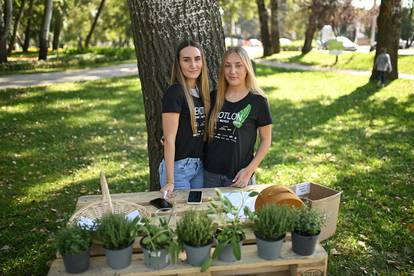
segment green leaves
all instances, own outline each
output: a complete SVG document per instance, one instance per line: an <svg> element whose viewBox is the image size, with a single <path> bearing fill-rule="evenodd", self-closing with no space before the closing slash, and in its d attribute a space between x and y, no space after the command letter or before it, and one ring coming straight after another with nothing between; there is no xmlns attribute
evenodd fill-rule
<svg viewBox="0 0 414 276"><path fill-rule="evenodd" d="M321 229L325 223L326 218L324 214L321 214L317 211L306 206L303 206L303 207L297 210L296 213L296 219L294 228L295 232L301 233L302 234L313 235L317 235L321 230Z"/></svg>
<svg viewBox="0 0 414 276"><path fill-rule="evenodd" d="M105 248L110 249L121 249L126 247L133 243L138 234L139 225L137 224L138 220L135 219L131 221L126 218L123 214L116 214L108 213L101 218L98 222L98 226L97 235L98 239L102 242Z"/></svg>
<svg viewBox="0 0 414 276"><path fill-rule="evenodd" d="M60 231L57 235L56 240L56 244L57 248L61 254L74 254L83 252L89 248L91 244L91 239L89 231L84 229L77 225L68 225Z"/></svg>
<svg viewBox="0 0 414 276"><path fill-rule="evenodd" d="M246 107L237 113L236 120L233 121L233 125L237 128L240 128L243 124L244 122L247 118L251 110L251 106L249 103Z"/></svg>
<svg viewBox="0 0 414 276"><path fill-rule="evenodd" d="M190 211L185 212L177 224L176 232L180 243L184 242L189 245L196 246L203 246L208 244L212 241L215 228L211 218L208 217L206 212L197 211L193 210L188 210Z"/></svg>
<svg viewBox="0 0 414 276"><path fill-rule="evenodd" d="M278 206L274 204L268 204L263 206L260 210L256 211L254 216L250 215L249 217L253 220L252 228L257 235L263 239L270 240L276 240L280 238L288 232L292 230L294 226L295 220L294 214L291 207L283 206Z"/></svg>

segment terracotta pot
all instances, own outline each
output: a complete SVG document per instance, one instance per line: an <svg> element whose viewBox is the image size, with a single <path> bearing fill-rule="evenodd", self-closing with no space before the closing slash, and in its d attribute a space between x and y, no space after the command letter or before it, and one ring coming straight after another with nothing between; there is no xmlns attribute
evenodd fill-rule
<svg viewBox="0 0 414 276"><path fill-rule="evenodd" d="M288 205L298 207L302 206L303 202L292 190L287 187L283 186L278 186L274 185L267 188L262 191L258 196L255 203L255 210L258 210L268 203L273 203L279 205Z"/></svg>

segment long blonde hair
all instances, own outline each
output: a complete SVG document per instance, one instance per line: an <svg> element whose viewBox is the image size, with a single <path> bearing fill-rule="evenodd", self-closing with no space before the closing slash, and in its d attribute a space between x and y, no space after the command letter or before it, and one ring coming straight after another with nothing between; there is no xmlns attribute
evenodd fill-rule
<svg viewBox="0 0 414 276"><path fill-rule="evenodd" d="M200 96L204 106L204 111L207 120L210 110L210 95L208 75L208 71L205 57L204 52L201 47L198 43L194 41L188 40L189 41L184 41L177 47L175 59L172 68L171 80L171 84L178 82L182 86L188 105L190 114L191 124L193 134L197 133L197 128L195 115L194 108L194 103L191 91L191 88L187 84L186 79L182 72L179 62L180 58L180 51L184 48L189 46L197 48L201 52L202 66L200 75L196 81Z"/></svg>
<svg viewBox="0 0 414 276"><path fill-rule="evenodd" d="M227 59L231 54L235 53L240 57L242 62L245 67L247 72L245 80L246 87L251 93L267 97L263 91L258 84L251 61L246 51L241 47L234 47L228 49L225 54L222 61L219 72L219 77L217 90L217 94L214 106L211 111L210 118L208 122L208 131L207 129L208 140L211 141L214 137L217 120L218 113L219 113L225 101L225 94L229 86L227 81L225 77L224 67Z"/></svg>

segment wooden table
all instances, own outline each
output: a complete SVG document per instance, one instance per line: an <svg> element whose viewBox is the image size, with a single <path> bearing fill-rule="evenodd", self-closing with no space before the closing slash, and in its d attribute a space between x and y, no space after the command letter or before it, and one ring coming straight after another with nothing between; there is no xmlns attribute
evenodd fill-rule
<svg viewBox="0 0 414 276"><path fill-rule="evenodd" d="M231 263L226 263L215 259L213 266L206 272L201 275L292 275L313 276L326 275L328 258L326 253L322 246L318 243L314 254L306 257L297 255L291 251L291 242L288 240L284 242L280 258L273 261L268 261L261 259L257 256L257 251L255 243L255 238L251 230L246 228L246 239L242 247L242 260ZM143 256L137 239L134 244L134 252L131 265L125 269L119 270L113 270L106 263L104 249L98 245L93 245L91 252L90 268L82 274L87 275L190 275L199 274L200 269L197 267L193 267L185 263L185 253L180 254L178 263L174 265L170 265L161 270L153 271L146 267L143 262ZM175 193L176 195L172 201L176 213L170 224L175 225L175 219L180 217L182 213L190 208L204 209L208 209L208 198L217 199L214 189L203 189L203 202L199 205L190 205L186 204L188 191L180 191ZM130 201L144 206L155 216L157 209L149 204L150 200L160 197L160 192L140 192L138 193L116 194L111 195L112 199L120 199ZM53 261L48 275L71 275L66 274L61 256L58 254L57 259ZM77 210L95 201L101 200L101 195L93 195L89 196L83 196L78 199L76 207ZM253 190L260 191L269 185L254 185L248 187L248 190ZM222 188L222 192L235 192L241 190L234 188ZM161 215L169 215L167 212Z"/></svg>

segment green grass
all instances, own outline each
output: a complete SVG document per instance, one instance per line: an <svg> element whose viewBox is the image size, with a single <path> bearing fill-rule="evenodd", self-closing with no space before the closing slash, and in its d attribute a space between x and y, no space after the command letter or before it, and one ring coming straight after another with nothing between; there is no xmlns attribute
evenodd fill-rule
<svg viewBox="0 0 414 276"><path fill-rule="evenodd" d="M305 181L321 183L343 192L337 231L336 235L323 244L329 255L329 275L409 275L413 273L413 254L414 237L408 226L414 222L413 179L414 149L414 81L398 80L381 89L367 82L365 77L334 73L286 71L258 66L259 82L268 94L274 121L272 148L257 173L259 183L274 183L288 185ZM53 85L46 88L20 89L0 91L0 136L2 143L0 151L0 275L44 275L48 269L47 265L54 257L53 241L55 232L64 225L73 212L77 198L84 194L98 194L99 170L105 170L112 193L147 190L148 173L145 123L141 91L135 77L89 82Z"/></svg>
<svg viewBox="0 0 414 276"><path fill-rule="evenodd" d="M56 51L49 51L47 61L38 61L38 51L30 51L26 53L20 52L15 52L8 59L8 63L0 64L0 75L21 74L26 74L63 71L71 69L81 69L99 67L118 64L132 63L136 62L136 59L134 49L130 48L93 47L81 51L74 49L67 49Z"/></svg>
<svg viewBox="0 0 414 276"><path fill-rule="evenodd" d="M325 67L330 67L339 69L343 69L366 70L371 71L375 52L368 53L352 52L343 52L339 57L338 63L334 65L335 60L335 56L328 53L328 51L318 51L314 50L303 56L300 51L284 51L266 58L268 60L277 60L283 62L288 62ZM414 74L414 55L400 55L398 61L399 72L401 73Z"/></svg>

